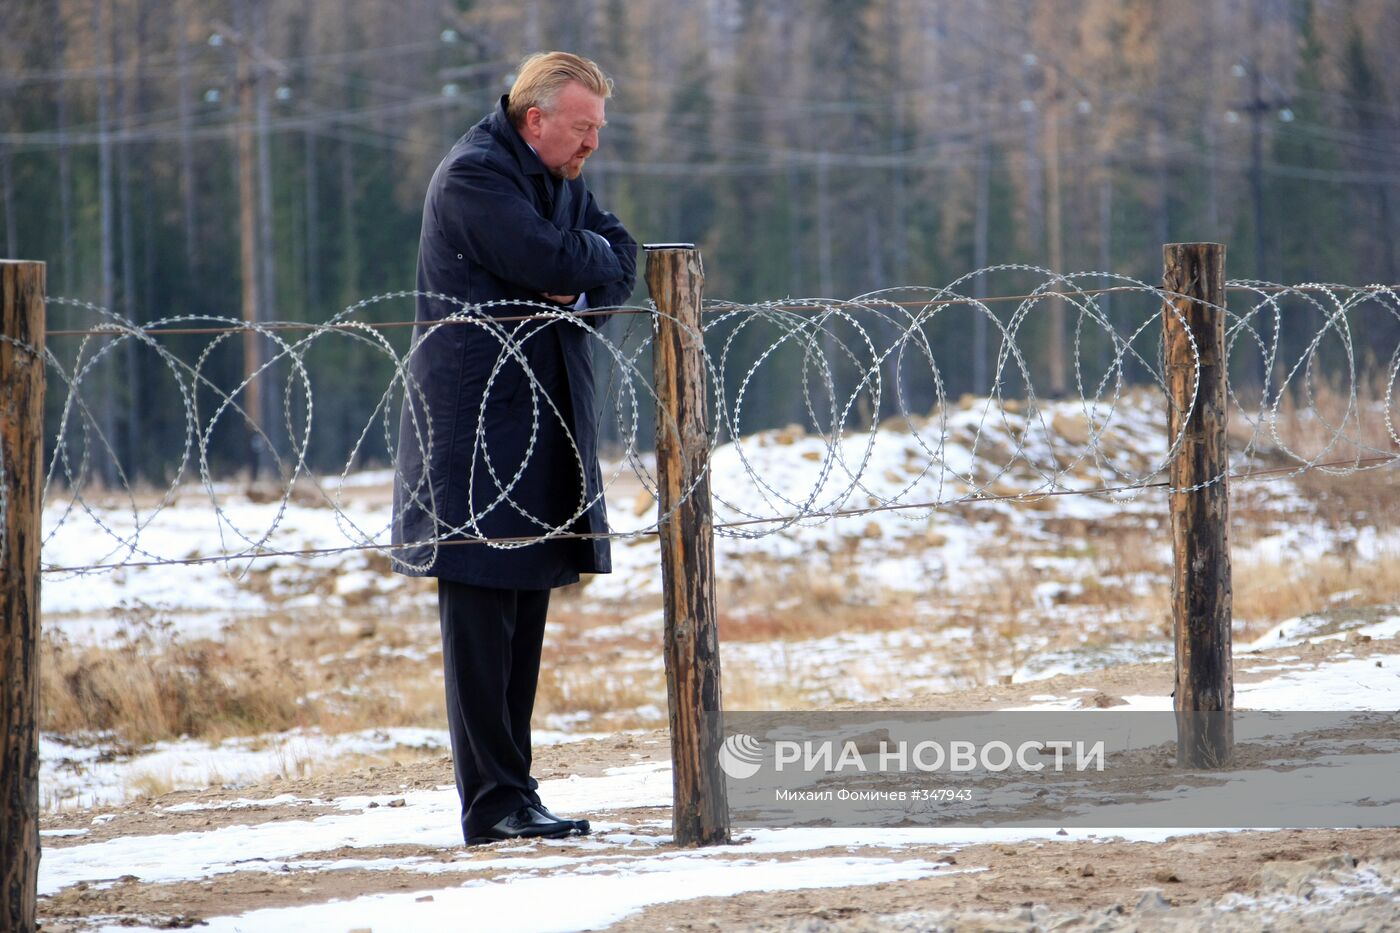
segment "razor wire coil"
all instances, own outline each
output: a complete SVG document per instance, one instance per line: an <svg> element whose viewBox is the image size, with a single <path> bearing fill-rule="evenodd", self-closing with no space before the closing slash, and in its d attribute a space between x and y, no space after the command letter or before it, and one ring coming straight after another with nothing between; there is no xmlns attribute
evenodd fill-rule
<svg viewBox="0 0 1400 933"><path fill-rule="evenodd" d="M632 528L587 535L572 529L597 501L631 482L657 499L656 469L646 450L646 416L658 401L647 366L658 311L651 304L579 314L551 304L512 301L475 305L435 293L399 289L357 300L323 323L255 322L209 315L174 315L140 325L87 301L53 296L47 303L91 321L83 329L50 331L77 343L43 350L51 392L61 397L46 446L43 542L82 524L102 543L82 564L43 563L46 575L73 575L128 566L219 561L244 568L262 556L374 551L401 563L402 548L467 544L512 549L563 538L635 538L654 534L671 512ZM1167 486L1164 473L1183 442L1182 431L1146 456L1122 430L1131 398L1146 392L1170 405L1160 344L1145 346L1163 312L1180 315L1162 287L1106 272L1056 273L1033 265L1005 264L970 272L944 287L894 287L843 300L789 298L749 304L709 300L703 306L702 374L710 404L710 455L724 461L724 483L710 481L718 535L749 539L879 511L901 511L916 519L966 502L1031 501L1051 495L1098 495L1121 501ZM1253 370L1227 383L1230 407L1246 429L1234 454L1252 465L1248 475L1289 478L1314 469L1335 475L1392 465L1400 459L1395 403L1400 347L1377 347L1362 328L1374 316L1400 334L1400 301L1393 286L1287 285L1232 280L1226 314L1226 357ZM479 408L466 416L475 449L466 483L487 490L483 506L426 541L392 543L387 514L368 521L347 509L345 494L372 438L394 460L408 445L427 463L434 441L426 393L411 371L412 356L428 336L458 326L499 347ZM108 391L127 345L161 365L184 423L165 487L139 491L120 458ZM597 409L621 451L590 495L585 462L566 415L528 363L523 345L552 328L577 328L605 364L605 403ZM339 338L389 371L387 385L365 403L338 476L318 475L310 464L317 420L314 351ZM264 448L277 478L270 515L232 510L210 454L217 435L245 430ZM569 441L561 483L578 492L576 507L563 522L532 514L519 501L518 488L545 425ZM528 441L519 463L494 458L485 400L508 367L519 367L528 397ZM156 520L197 481L218 527L218 555L174 555L159 541ZM953 400L948 359L966 325L956 314L967 314L997 340L986 394ZM1071 382L1062 398L1047 389L1033 345L1041 336L1044 307L1056 301L1072 316ZM296 549L277 537L302 487L331 511L343 545ZM452 308L442 320L377 322L359 318L383 303L423 299ZM795 400L796 432L746 420L756 394L777 391ZM237 337L267 348L257 368L230 381L215 364ZM909 440L902 475L878 474L879 452L891 425ZM278 387L281 423L273 430L245 408L251 389ZM481 523L496 508L524 519L534 534L491 539ZM987 281L1001 274L1035 278L1034 287L1001 299L976 297ZM786 432L803 467L770 472L774 458L760 449ZM439 518L429 482L399 491ZM385 331L412 323L415 337L407 350L396 349ZM1082 422L1077 440L1065 438L1054 422L1072 416ZM624 332L610 336L593 319L616 314ZM411 399L408 436L395 436L404 399ZM205 339L192 354L171 346L175 336ZM1361 385L1366 378L1385 380L1373 399ZM1195 365L1189 410L1200 393L1200 365ZM1311 427L1306 441L1288 434L1298 423ZM1179 492L1222 482L1223 473ZM663 412L657 431L677 430ZM1126 311L1124 297L1148 302Z"/></svg>

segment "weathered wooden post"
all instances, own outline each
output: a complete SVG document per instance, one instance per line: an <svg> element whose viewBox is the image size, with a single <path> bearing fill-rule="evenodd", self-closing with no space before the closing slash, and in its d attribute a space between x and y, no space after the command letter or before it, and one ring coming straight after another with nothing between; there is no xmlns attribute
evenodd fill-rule
<svg viewBox="0 0 1400 933"><path fill-rule="evenodd" d="M664 650L673 768L673 830L677 845L696 846L728 842L729 818L724 776L719 768L721 688L716 611L706 386L701 315L703 272L700 253L691 246L669 245L647 248L646 281L657 311L654 357L654 377L657 400L656 449L664 607Z"/></svg>
<svg viewBox="0 0 1400 933"><path fill-rule="evenodd" d="M1229 522L1225 326L1225 248L1221 243L1169 244L1164 247L1164 338L1166 375L1170 397L1168 425L1169 443L1180 442L1170 466L1170 515L1174 557L1172 609L1176 647L1175 708L1178 734L1178 763L1183 767L1216 767L1228 763L1233 747L1232 590L1228 526Z"/></svg>
<svg viewBox="0 0 1400 933"><path fill-rule="evenodd" d="M43 435L45 263L0 260L0 933L26 933L36 928L37 873L39 858L38 805L39 758L37 720L39 702L40 510Z"/></svg>

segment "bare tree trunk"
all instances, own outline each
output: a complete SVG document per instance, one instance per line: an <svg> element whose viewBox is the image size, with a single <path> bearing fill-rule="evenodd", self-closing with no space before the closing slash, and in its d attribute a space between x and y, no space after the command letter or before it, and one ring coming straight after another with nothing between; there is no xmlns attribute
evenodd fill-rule
<svg viewBox="0 0 1400 933"><path fill-rule="evenodd" d="M341 304L348 305L355 299L360 275L359 244L356 229L356 194L352 143L342 134L340 153L340 174L342 253L343 258ZM333 442L339 444L352 435L354 427L351 423L348 406L340 405L337 410L339 414L332 430L341 433ZM357 350L353 342L347 350L347 361L353 361Z"/></svg>
<svg viewBox="0 0 1400 933"><path fill-rule="evenodd" d="M824 151L818 155L817 170L817 207L819 286L820 297L824 300L835 300L835 286L832 266L833 256L833 238L829 183L829 170L830 154ZM827 317L821 341L826 364L824 370L814 371L817 377L831 382L817 391L829 391L831 404L836 404L842 393L840 377L841 362L838 358L836 329L839 322L835 317ZM833 422L824 426L819 422L814 426L817 430L836 432L840 431L833 414Z"/></svg>
<svg viewBox="0 0 1400 933"><path fill-rule="evenodd" d="M100 223L101 305L111 311L115 300L115 283L116 277L114 239L113 170L112 163L108 90L111 82L104 77L97 82L98 152L98 176ZM115 414L116 374L109 360L101 364L100 397L96 399L99 427L103 437L94 453L102 480L109 488L115 486L117 475L113 458L101 445L115 443ZM95 64L100 72L109 62L111 43L107 4L108 0L93 0L94 35L97 49Z"/></svg>
<svg viewBox="0 0 1400 933"><path fill-rule="evenodd" d="M790 166L785 176L786 184L786 202L788 214L789 267L789 295L802 295L805 291L805 273L802 214L801 208L802 200L799 179L799 169L794 166Z"/></svg>
<svg viewBox="0 0 1400 933"><path fill-rule="evenodd" d="M1049 266L1054 273L1062 274L1066 271L1063 251L1062 232L1062 194L1059 143L1060 102L1057 95L1058 71L1052 66L1047 68L1049 91L1049 102L1044 123L1044 138L1048 195L1046 225ZM1050 298L1048 310L1050 319L1047 346L1049 369L1049 394L1053 399L1065 396L1068 384L1065 336L1066 324L1065 303L1062 299ZM1057 292L1061 289L1057 283L1051 290Z"/></svg>
<svg viewBox="0 0 1400 933"><path fill-rule="evenodd" d="M904 284L908 269L908 251L906 225L906 167L904 158L905 138L905 94L900 90L904 65L901 53L901 11L898 3L888 2L885 7L885 30L889 40L887 66L887 83L893 90L891 97L892 116L890 126L889 152L892 158L890 193L890 241L893 276L896 284Z"/></svg>
<svg viewBox="0 0 1400 933"><path fill-rule="evenodd" d="M1040 141L1041 132L1037 115L1033 110L1026 116L1025 167L1026 201L1026 245L1030 253L1037 261L1041 258L1044 241L1045 217L1044 173Z"/></svg>
<svg viewBox="0 0 1400 933"><path fill-rule="evenodd" d="M804 219L806 198L800 183L799 168L789 167L786 176L786 208L788 213L789 276L788 295L793 296L809 295L810 289L807 279L807 260L810 241L806 236L806 225ZM801 391L787 392L786 418L789 423L805 424L807 418Z"/></svg>
<svg viewBox="0 0 1400 933"><path fill-rule="evenodd" d="M155 198L142 197L138 201L142 265L138 299L143 321L151 321L152 315L165 316L157 302L156 285L157 250L155 238ZM135 112L144 115L150 107L150 86L143 74L144 55L148 46L149 18L153 12L153 4L148 0L137 0L138 27L136 45L138 56L135 69ZM157 421L151 415L157 405L153 403L150 412L133 396L133 418L137 419L139 450L154 449L150 433ZM155 389L156 372L149 367L137 367L133 375L139 396L147 398L158 397L160 393ZM141 165L151 162L151 144L147 142L138 151ZM140 463L137 453L133 450L132 459L134 464L142 469L143 475L150 475L152 471ZM159 464L155 458L146 458L149 465ZM133 342L133 358L140 347Z"/></svg>
<svg viewBox="0 0 1400 933"><path fill-rule="evenodd" d="M1219 203L1218 157L1219 153L1217 122L1222 109L1219 90L1223 85L1220 67L1219 43L1218 37L1222 35L1224 27L1221 22L1221 4L1210 2L1208 34L1205 39L1208 56L1206 66L1208 77L1206 84L1207 106L1200 109L1203 140L1206 152L1206 234L1213 239L1222 236Z"/></svg>
<svg viewBox="0 0 1400 933"><path fill-rule="evenodd" d="M239 32L237 55L238 125L236 145L237 149L240 235L241 303L242 319L248 326L260 322L260 295L257 256L255 208L257 203L253 130L255 118L255 94L252 52L248 44L251 23L250 0L236 0L234 28ZM257 481L262 467L264 442L261 435L261 379L253 376L261 368L261 344L256 332L249 328L242 335L244 379L248 380L243 392L242 402L247 430L246 461L251 480Z"/></svg>
<svg viewBox="0 0 1400 933"><path fill-rule="evenodd" d="M18 246L13 201L13 183L9 147L4 141L0 141L0 211L4 216L4 239L0 246L0 257L15 257ZM0 127L17 128L16 114L11 112L15 95L9 80L0 78ZM13 52L5 46L15 29L13 22L15 11L11 6L0 10L0 40L0 55Z"/></svg>
<svg viewBox="0 0 1400 933"><path fill-rule="evenodd" d="M3 253L4 257L17 258L18 238L15 216L11 159L8 145L0 140L0 209L5 216ZM7 81L0 81L0 120L8 127L16 122L7 102L12 98L12 92ZM3 19L0 18L0 29L8 28Z"/></svg>
<svg viewBox="0 0 1400 933"><path fill-rule="evenodd" d="M868 281L864 291L877 289L887 284L881 234L880 214L877 201L867 200L863 208L866 246L867 273Z"/></svg>
<svg viewBox="0 0 1400 933"><path fill-rule="evenodd" d="M897 320L890 319L880 324L878 333L882 333L885 342L883 346L877 346L878 354L890 350L883 362L884 376L879 387L880 393L878 406L871 406L871 418L881 418L896 413L901 399L905 398L902 382L903 369L898 352L893 349L902 330ZM879 202L873 198L867 201L865 209L866 247L870 284L867 290L877 290L889 284L886 273L882 246L880 216L877 206ZM875 387L872 383L867 391L873 396Z"/></svg>
<svg viewBox="0 0 1400 933"><path fill-rule="evenodd" d="M884 188L889 200L883 202L878 193L872 192L865 200L867 248L872 290L903 284L903 214L904 182L901 155L902 98L899 90L900 47L896 5L890 1L884 5L883 29L890 39L886 46L882 77L887 89L891 109L886 146L890 164L890 178ZM879 405L874 414L877 419L895 415L907 398L904 382L904 359L898 350L909 345L898 345L903 329L898 320L892 317L881 326L885 345L878 348L879 352L886 353ZM894 272L892 282L886 263L886 238ZM871 126L871 148L879 144L875 137L876 127ZM873 182L876 174L869 173Z"/></svg>
<svg viewBox="0 0 1400 933"><path fill-rule="evenodd" d="M193 118L193 86L190 73L190 47L188 39L188 16L191 0L180 0L177 4L177 104L181 174L180 183L185 258L187 273L192 276L198 260L196 185L192 132Z"/></svg>
<svg viewBox="0 0 1400 933"><path fill-rule="evenodd" d="M119 210L119 231L121 250L122 314L134 324L141 324L141 315L136 306L136 289L135 252L131 187L131 141L123 139L117 149L117 191ZM122 355L126 393L122 400L126 410L122 423L125 429L122 461L128 481L139 473L137 458L140 449L141 377L138 367L136 341L128 339L122 343ZM135 124L135 102L131 84L139 70L139 51L129 58L122 36L123 29L113 31L113 84L115 88L115 105L123 131ZM139 8L135 15L139 21Z"/></svg>
<svg viewBox="0 0 1400 933"><path fill-rule="evenodd" d="M1264 213L1263 166L1263 133L1264 105L1262 94L1262 76L1259 59L1262 40L1261 0L1249 0L1249 31L1252 38L1252 48L1248 66L1251 98L1248 105L1251 122L1249 179L1254 230L1254 274L1257 279L1268 280L1269 268L1269 245ZM1253 367L1262 379L1262 364Z"/></svg>
<svg viewBox="0 0 1400 933"><path fill-rule="evenodd" d="M1113 261L1112 246L1113 179L1111 163L1106 159L1101 163L1098 193L1098 207L1099 247L1098 264L1100 271L1111 274ZM1107 293L1098 297L1099 306L1106 325L1114 329L1112 294ZM1111 360L1111 354L1118 353L1116 341L1110 335L1104 346L1105 350L1101 362L1106 370ZM1101 287L1110 287L1113 281L1105 276L1100 282ZM1131 378L1131 371L1126 374ZM1124 362L1126 370L1126 357Z"/></svg>
<svg viewBox="0 0 1400 933"><path fill-rule="evenodd" d="M1156 218L1157 222L1157 242L1166 243L1171 240L1171 181L1169 169L1169 154L1168 149L1170 134L1164 102L1159 101L1154 116L1152 135L1154 154L1153 164L1156 184L1157 204Z"/></svg>
<svg viewBox="0 0 1400 933"><path fill-rule="evenodd" d="M16 227L13 197L13 184L11 162L8 147L0 142L0 197L3 201L3 209L5 216L5 240L4 257L17 258L18 238Z"/></svg>
<svg viewBox="0 0 1400 933"><path fill-rule="evenodd" d="M824 151L819 153L816 170L818 246L819 282L820 297L827 299L834 298L835 289L832 271L832 235L830 209L829 174L830 154Z"/></svg>
<svg viewBox="0 0 1400 933"><path fill-rule="evenodd" d="M67 140L68 105L65 81L59 79L54 86L58 166L61 234L60 256L62 267L60 278L64 292L72 292L75 273L73 220L71 156ZM62 20L62 0L53 0L50 9L50 27L53 40L54 67L63 69L66 59L66 33Z"/></svg>
<svg viewBox="0 0 1400 933"><path fill-rule="evenodd" d="M305 211L306 219L305 272L307 300L310 314L321 315L319 231L319 218L317 132L313 127L305 131L304 143L305 149Z"/></svg>
<svg viewBox="0 0 1400 933"><path fill-rule="evenodd" d="M1385 255L1383 266L1386 284L1394 286L1400 283L1400 269L1396 269L1400 259L1397 255L1397 242L1400 238L1400 211L1396 211L1393 207L1396 195L1400 195L1400 185L1392 184L1386 188L1387 195L1382 201ZM1389 150L1393 155L1400 146L1400 123L1392 123L1389 134L1392 144ZM1399 15L1396 22L1400 22Z"/></svg>
<svg viewBox="0 0 1400 933"><path fill-rule="evenodd" d="M1382 272L1384 283L1393 286L1400 282L1400 270L1397 270L1393 210L1389 186L1381 182L1376 187L1382 255Z"/></svg>
<svg viewBox="0 0 1400 933"><path fill-rule="evenodd" d="M893 276L896 284L905 284L908 273L909 257L906 212L907 188L907 175L904 148L904 109L900 95L896 93L896 99L890 149L894 162L891 183L890 235Z"/></svg>
<svg viewBox="0 0 1400 933"><path fill-rule="evenodd" d="M307 127L304 134L304 191L306 224L305 237L305 290L310 313L319 317L322 313L321 302L321 263L319 239L319 172L318 143L319 127L313 125ZM308 29L304 52L308 56L316 54L317 49L315 29ZM307 0L307 18L311 20L311 1ZM312 90L308 79L308 93Z"/></svg>
<svg viewBox="0 0 1400 933"><path fill-rule="evenodd" d="M973 265L975 270L982 270L988 265L991 160L990 143L984 118L982 123L975 179L975 198L973 244ZM974 315L973 328L973 391L981 396L990 393L988 365L988 337L990 322L981 308L977 308ZM979 299L986 298L987 285L985 273L974 276L972 296Z"/></svg>
<svg viewBox="0 0 1400 933"><path fill-rule="evenodd" d="M258 233L257 240L259 272L258 276L260 317L262 321L276 320L276 300L275 236L272 208L273 186L270 145L270 97L268 85L271 78L266 67L258 67L254 79L257 151ZM262 390L259 394L261 406L258 416L267 439L260 449L260 471L265 475L275 475L274 445L278 437L278 382L274 375L275 367L269 367L260 378ZM266 47L267 0L258 0L252 5L251 42L260 49Z"/></svg>
<svg viewBox="0 0 1400 933"><path fill-rule="evenodd" d="M342 284L341 301L346 305L354 298L359 274L358 241L355 228L356 218L356 200L352 143L342 134L340 141L340 174L342 254Z"/></svg>

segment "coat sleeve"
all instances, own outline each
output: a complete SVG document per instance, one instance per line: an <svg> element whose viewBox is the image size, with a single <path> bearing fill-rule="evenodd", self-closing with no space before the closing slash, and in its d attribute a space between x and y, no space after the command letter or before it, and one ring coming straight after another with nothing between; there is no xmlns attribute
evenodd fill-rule
<svg viewBox="0 0 1400 933"><path fill-rule="evenodd" d="M541 215L520 187L519 181L480 163L458 163L446 173L435 206L435 218L447 241L465 256L499 278L539 294L574 294L617 284L626 276L615 247L610 249L584 230L562 230Z"/></svg>
<svg viewBox="0 0 1400 933"><path fill-rule="evenodd" d="M622 270L622 276L613 282L586 290L589 306L593 308L608 308L621 306L627 303L635 286L637 244L616 216L599 208L591 192L587 192L583 221L584 229L601 235L608 243ZM606 316L600 315L592 319L595 325L601 325Z"/></svg>

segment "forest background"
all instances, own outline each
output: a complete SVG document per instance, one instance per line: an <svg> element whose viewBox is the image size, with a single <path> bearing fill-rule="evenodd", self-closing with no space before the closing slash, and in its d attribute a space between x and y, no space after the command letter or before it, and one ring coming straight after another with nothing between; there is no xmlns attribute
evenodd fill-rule
<svg viewBox="0 0 1400 933"><path fill-rule="evenodd" d="M362 298L413 286L422 196L434 166L457 137L492 108L527 51L563 47L596 59L617 83L600 149L586 167L589 187L643 241L693 241L704 251L707 295L746 303L792 297L846 298L894 286L951 284L966 295L1010 294L1045 281L1039 274L962 277L989 264L1014 263L1159 281L1163 242L1225 241L1230 276L1277 282L1400 283L1400 4L1388 0L513 0L21 0L0 4L0 246L5 257L47 260L49 295L88 300L140 324L183 314L239 319L248 300L259 321L322 321ZM108 354L76 337L51 338L56 355L95 357L81 389L113 454L98 472L163 482L182 459L187 414L169 373L132 339ZM312 466L339 471L392 382L392 363L359 340L321 341L305 354L316 384ZM924 322L942 383L917 378L904 387L909 410L994 388L1001 345L996 323L966 308ZM1044 395L1070 392L1048 333L1052 315L1033 315L1019 332L1018 346ZM803 422L802 392L775 386L746 400L746 427ZM232 389L242 378L239 341L216 342L204 365L212 382ZM209 438L212 469L231 473L246 465L246 441L233 429ZM1126 335L1154 313L1150 305L1101 299L1097 307ZM1317 331L1316 321L1282 317L1280 345L1296 356ZM356 452L357 466L386 463L391 439L372 429ZM49 329L92 327L92 311L51 304ZM410 320L411 299L361 308L354 320ZM603 333L624 346L636 342L638 318L614 318ZM1393 347L1400 328L1391 312L1361 342ZM1090 331L1080 352L1111 369L1110 341ZM163 345L197 355L211 338L166 336ZM755 355L776 337L758 326L737 338ZM269 426L281 421L274 390L261 400ZM888 390L866 420L888 414L895 396ZM66 392L49 392L52 431ZM409 332L384 332L400 354ZM267 384L285 382L287 368L274 366ZM988 305L1004 319L1016 306Z"/></svg>

